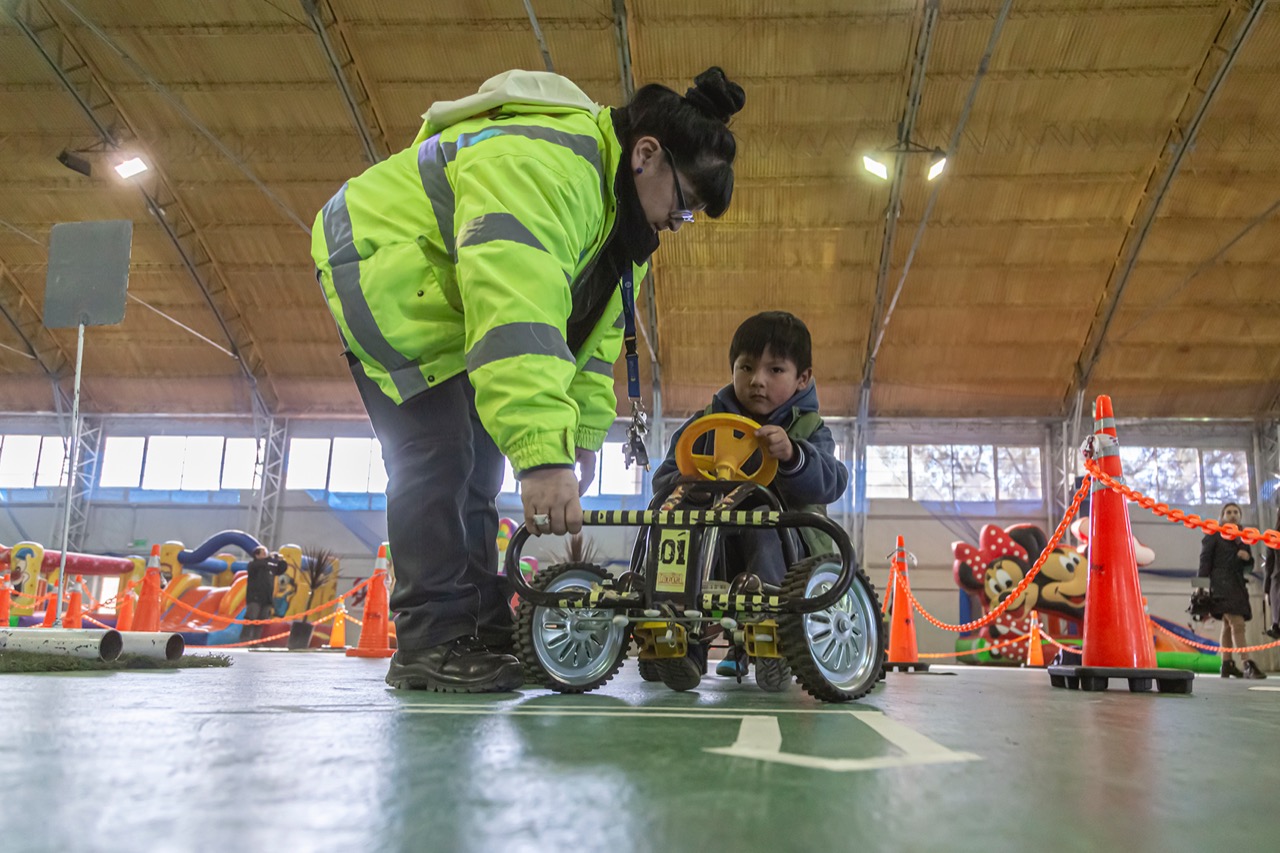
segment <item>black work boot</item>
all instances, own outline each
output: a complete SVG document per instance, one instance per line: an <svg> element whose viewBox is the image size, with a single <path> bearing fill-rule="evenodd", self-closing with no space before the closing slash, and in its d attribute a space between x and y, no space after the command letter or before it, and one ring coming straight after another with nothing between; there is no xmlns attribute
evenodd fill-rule
<svg viewBox="0 0 1280 853"><path fill-rule="evenodd" d="M1222 665L1220 673L1222 678L1234 677L1241 678L1245 677L1243 672L1238 668L1233 660L1225 660Z"/></svg>
<svg viewBox="0 0 1280 853"><path fill-rule="evenodd" d="M509 655L492 653L476 636L464 636L444 644L422 650L398 650L391 661L386 682L394 688L468 693L513 691L524 683L523 668L517 659Z"/></svg>
<svg viewBox="0 0 1280 853"><path fill-rule="evenodd" d="M513 629L493 631L487 631L482 628L479 635L481 640L491 653L502 655L509 655L514 656L515 648L515 641Z"/></svg>
<svg viewBox="0 0 1280 853"><path fill-rule="evenodd" d="M1261 680L1267 677L1256 664L1253 660L1245 660L1243 670L1243 677L1247 679Z"/></svg>

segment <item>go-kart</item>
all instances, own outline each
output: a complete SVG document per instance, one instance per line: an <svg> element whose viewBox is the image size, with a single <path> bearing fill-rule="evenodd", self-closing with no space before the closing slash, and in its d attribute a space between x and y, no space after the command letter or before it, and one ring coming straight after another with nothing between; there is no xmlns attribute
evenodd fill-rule
<svg viewBox="0 0 1280 853"><path fill-rule="evenodd" d="M638 646L641 675L680 691L698 686L706 660L705 649L714 644L751 657L759 686L767 690L786 690L793 678L809 693L823 701L844 702L867 695L882 677L886 638L877 595L867 576L859 569L848 536L841 527L821 513L788 511L767 487L777 473L777 460L765 455L754 433L760 426L746 417L713 413L687 426L675 450L681 481L655 496L647 511L584 511L583 526L641 526L629 570L616 578L592 563L565 563L549 566L526 581L519 570L520 551L530 535L522 525L515 531L506 553L506 571L520 599L516 612L516 650L530 680L562 693L584 693L600 687L621 669L632 641ZM780 587L765 584L757 575L731 571L724 561L723 534L749 529L770 529L778 532L788 569ZM794 538L783 531L808 527L828 535L840 552L798 557ZM706 435L705 453L694 453L695 445Z"/></svg>

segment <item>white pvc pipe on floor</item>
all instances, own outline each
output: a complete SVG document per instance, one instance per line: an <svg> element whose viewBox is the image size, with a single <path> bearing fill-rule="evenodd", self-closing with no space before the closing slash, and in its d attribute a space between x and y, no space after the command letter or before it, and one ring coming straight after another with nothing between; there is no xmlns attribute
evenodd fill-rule
<svg viewBox="0 0 1280 853"><path fill-rule="evenodd" d="M123 643L122 654L131 654L172 661L182 657L185 647L185 642L180 634L164 632L140 632L126 631L121 633Z"/></svg>
<svg viewBox="0 0 1280 853"><path fill-rule="evenodd" d="M0 650L53 654L107 661L114 661L120 656L123 645L122 634L113 629L11 628L2 628L0 632Z"/></svg>

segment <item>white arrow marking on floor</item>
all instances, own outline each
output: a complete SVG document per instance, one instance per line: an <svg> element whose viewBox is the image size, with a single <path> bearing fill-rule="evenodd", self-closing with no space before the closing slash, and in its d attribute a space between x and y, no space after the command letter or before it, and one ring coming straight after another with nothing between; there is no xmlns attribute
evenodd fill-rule
<svg viewBox="0 0 1280 853"><path fill-rule="evenodd" d="M983 760L977 754L963 752L955 752L877 711L845 711L825 710L813 712L848 714L869 727L904 754L896 756L883 756L861 759L819 757L781 751L782 739L778 719L768 711L746 713L739 711L650 708L604 709L553 707L526 708L478 705L422 703L405 706L402 710L408 713L430 715L586 716L710 719L736 719L740 721L738 738L731 747L703 748L708 753L836 772L854 772L943 763L953 763ZM807 713L801 710L776 709L778 713Z"/></svg>
<svg viewBox="0 0 1280 853"><path fill-rule="evenodd" d="M776 717L747 717L742 719L737 741L729 747L703 749L710 753L838 772L852 772L941 763L951 763L981 760L980 756L971 753L955 752L876 711L850 711L851 715L863 722L904 753L900 756L884 756L863 759L829 758L781 752L781 734Z"/></svg>

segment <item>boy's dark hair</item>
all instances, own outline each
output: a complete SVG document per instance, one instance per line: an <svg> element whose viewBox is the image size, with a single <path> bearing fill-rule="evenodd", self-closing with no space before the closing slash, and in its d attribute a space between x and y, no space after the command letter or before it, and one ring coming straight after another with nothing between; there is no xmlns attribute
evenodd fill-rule
<svg viewBox="0 0 1280 853"><path fill-rule="evenodd" d="M811 337L806 325L797 317L790 313L782 311L765 311L750 317L739 326L731 342L729 359L731 369L739 355L746 354L756 358L761 357L767 347L774 357L788 359L794 362L798 373L802 373L812 367Z"/></svg>
<svg viewBox="0 0 1280 853"><path fill-rule="evenodd" d="M695 78L695 85L683 96L660 84L649 84L637 91L626 106L618 111L625 115L627 129L623 141L625 150L629 151L637 139L644 136L653 136L670 152L678 168L691 182L708 215L717 219L728 208L732 194L734 178L732 166L736 153L735 137L726 125L732 115L742 109L746 97L741 87L727 79L720 68L712 67Z"/></svg>

